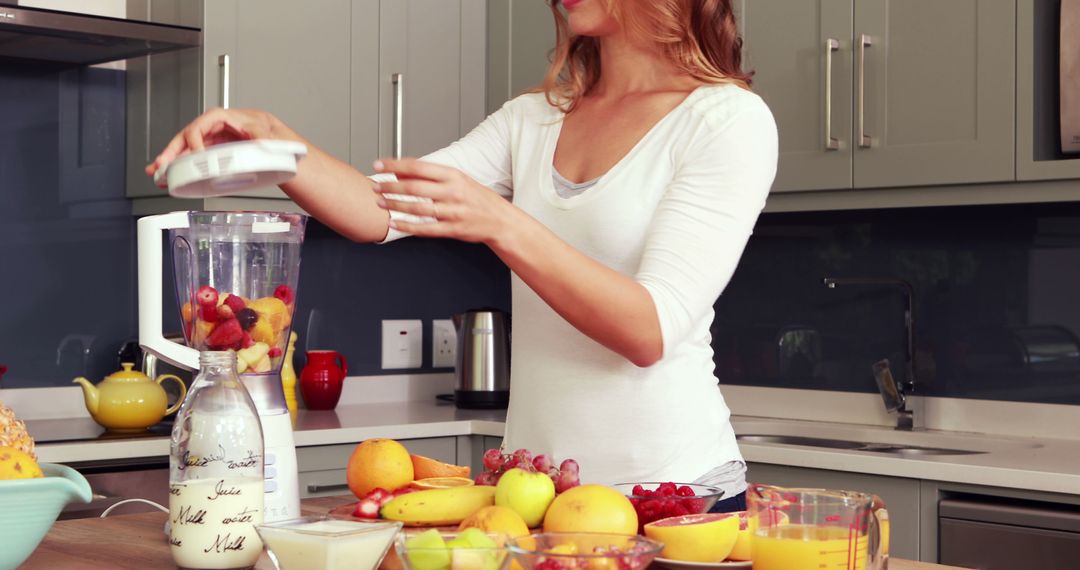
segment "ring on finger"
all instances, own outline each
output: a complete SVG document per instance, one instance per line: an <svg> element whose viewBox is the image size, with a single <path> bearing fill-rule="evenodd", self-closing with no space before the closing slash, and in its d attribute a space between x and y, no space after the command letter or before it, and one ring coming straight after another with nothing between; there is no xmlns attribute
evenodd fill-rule
<svg viewBox="0 0 1080 570"><path fill-rule="evenodd" d="M431 202L432 206L433 216L432 214L433 219L438 220L439 220L439 218L438 207L437 202L433 201Z"/></svg>

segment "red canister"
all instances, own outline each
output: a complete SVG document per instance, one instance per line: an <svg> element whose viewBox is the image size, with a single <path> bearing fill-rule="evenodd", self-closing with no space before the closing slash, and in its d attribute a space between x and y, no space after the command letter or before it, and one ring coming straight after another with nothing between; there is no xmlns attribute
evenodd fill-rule
<svg viewBox="0 0 1080 570"><path fill-rule="evenodd" d="M307 362L301 372L299 382L300 391L307 408L314 410L330 410L335 408L341 395L343 385L343 381L347 374L347 362L344 356L336 351L330 350L312 350L307 352Z"/></svg>

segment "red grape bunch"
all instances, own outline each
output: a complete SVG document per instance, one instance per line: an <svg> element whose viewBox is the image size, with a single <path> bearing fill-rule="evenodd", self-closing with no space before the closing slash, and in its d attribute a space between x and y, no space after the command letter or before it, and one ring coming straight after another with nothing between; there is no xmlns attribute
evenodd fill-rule
<svg viewBox="0 0 1080 570"><path fill-rule="evenodd" d="M511 454L505 454L499 449L493 448L486 451L483 456L483 463L485 470L476 477L475 481L477 485L495 485L503 473L513 468L519 468L527 471L547 474L552 479L557 493L561 493L580 484L579 469L578 463L572 459L566 459L556 468L551 457L545 454L541 454L534 457L531 452L526 449L519 449Z"/></svg>

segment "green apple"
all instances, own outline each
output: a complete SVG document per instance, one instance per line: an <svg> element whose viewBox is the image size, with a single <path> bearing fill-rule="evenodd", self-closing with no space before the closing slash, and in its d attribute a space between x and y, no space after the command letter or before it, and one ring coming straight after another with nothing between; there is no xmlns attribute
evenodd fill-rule
<svg viewBox="0 0 1080 570"><path fill-rule="evenodd" d="M540 525L548 508L555 497L555 487L553 482L547 474L527 471L519 468L513 468L503 474L496 485L495 504L499 506L504 506L513 510L523 518L528 527L534 528Z"/></svg>
<svg viewBox="0 0 1080 570"><path fill-rule="evenodd" d="M451 565L451 557L449 547L436 528L418 534L406 540L405 544L410 567L414 570L448 570Z"/></svg>

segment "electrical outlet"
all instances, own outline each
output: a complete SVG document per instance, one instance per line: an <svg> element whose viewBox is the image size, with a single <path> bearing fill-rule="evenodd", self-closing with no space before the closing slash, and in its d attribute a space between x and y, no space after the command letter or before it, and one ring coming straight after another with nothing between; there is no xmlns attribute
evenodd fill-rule
<svg viewBox="0 0 1080 570"><path fill-rule="evenodd" d="M451 320L445 319L437 319L432 321L432 368L453 368L456 364L456 345L457 341L455 329Z"/></svg>
<svg viewBox="0 0 1080 570"><path fill-rule="evenodd" d="M413 369L422 367L422 320L382 320L382 369Z"/></svg>

